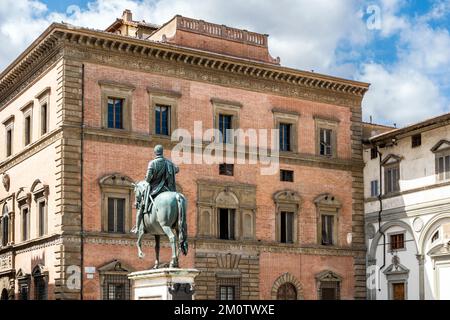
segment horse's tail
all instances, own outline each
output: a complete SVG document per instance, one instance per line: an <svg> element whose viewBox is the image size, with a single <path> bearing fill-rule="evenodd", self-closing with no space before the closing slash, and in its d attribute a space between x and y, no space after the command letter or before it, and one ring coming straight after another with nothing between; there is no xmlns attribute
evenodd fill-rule
<svg viewBox="0 0 450 320"><path fill-rule="evenodd" d="M178 205L178 216L179 238L179 247L181 251L184 255L187 255L188 251L187 232L187 228L186 205L186 201L185 197L181 194L180 193L176 193L176 197Z"/></svg>

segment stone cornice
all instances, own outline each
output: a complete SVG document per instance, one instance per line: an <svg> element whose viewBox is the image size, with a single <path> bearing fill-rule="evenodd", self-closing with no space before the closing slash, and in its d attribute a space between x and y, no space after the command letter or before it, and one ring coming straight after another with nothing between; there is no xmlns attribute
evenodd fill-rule
<svg viewBox="0 0 450 320"><path fill-rule="evenodd" d="M292 95L307 99L316 100L350 106L354 105L360 107L360 102L369 85L364 83L287 68L203 51L145 40L89 29L54 23L17 59L0 75L0 103L13 93L19 82L23 81L40 65L58 48L64 44L64 55L70 52L65 50L72 45L72 48L96 50L103 52L107 51L108 55L115 54L125 54L131 62L135 64L137 58L149 59L163 63L176 64L179 69L188 66L216 72L220 74L231 74L237 76L244 76L265 81L274 84L291 86ZM217 76L209 79L203 75L199 80L211 82L215 80L221 83ZM172 74L159 67L163 74L186 77L190 74ZM271 92L283 94L280 89L274 88ZM264 87L259 90L264 92ZM103 56L103 60L109 58ZM350 103L356 98L356 102ZM130 59L131 55L135 59Z"/></svg>

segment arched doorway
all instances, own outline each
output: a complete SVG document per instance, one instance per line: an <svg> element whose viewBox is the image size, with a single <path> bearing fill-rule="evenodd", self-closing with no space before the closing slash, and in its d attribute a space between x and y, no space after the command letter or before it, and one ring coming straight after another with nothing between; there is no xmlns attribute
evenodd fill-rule
<svg viewBox="0 0 450 320"><path fill-rule="evenodd" d="M1 295L1 300L8 300L8 291L5 289L3 289Z"/></svg>
<svg viewBox="0 0 450 320"><path fill-rule="evenodd" d="M294 285L290 283L284 283L278 288L277 295L277 300L297 300L297 291Z"/></svg>

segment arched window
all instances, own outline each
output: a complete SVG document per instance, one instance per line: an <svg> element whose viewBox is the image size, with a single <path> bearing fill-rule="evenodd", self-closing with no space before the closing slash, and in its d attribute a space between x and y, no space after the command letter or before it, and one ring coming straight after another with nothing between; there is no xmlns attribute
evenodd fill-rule
<svg viewBox="0 0 450 320"><path fill-rule="evenodd" d="M42 265L37 265L33 270L32 274L34 282L34 300L47 300L47 273Z"/></svg>
<svg viewBox="0 0 450 320"><path fill-rule="evenodd" d="M275 203L276 224L275 237L277 242L286 243L297 243L298 238L297 234L298 234L297 228L298 222L298 214L301 202L300 196L296 191L288 190L285 190L277 192L273 195L273 199Z"/></svg>
<svg viewBox="0 0 450 320"><path fill-rule="evenodd" d="M317 240L320 245L338 245L338 220L339 212L341 205L339 201L332 195L328 194L322 194L315 199L314 202L316 204L317 212Z"/></svg>
<svg viewBox="0 0 450 320"><path fill-rule="evenodd" d="M9 210L6 204L5 204L2 211L1 224L2 240L1 245L3 246L7 246L9 242Z"/></svg>
<svg viewBox="0 0 450 320"><path fill-rule="evenodd" d="M8 300L8 291L5 289L3 289L1 295L1 300Z"/></svg>
<svg viewBox="0 0 450 320"><path fill-rule="evenodd" d="M294 285L290 283L284 283L278 288L277 295L277 300L297 300L297 291Z"/></svg>

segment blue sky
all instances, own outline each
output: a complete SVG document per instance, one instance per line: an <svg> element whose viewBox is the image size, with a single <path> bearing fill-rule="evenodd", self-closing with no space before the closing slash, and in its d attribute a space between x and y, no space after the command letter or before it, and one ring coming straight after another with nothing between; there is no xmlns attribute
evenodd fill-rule
<svg viewBox="0 0 450 320"><path fill-rule="evenodd" d="M450 0L268 0L226 0L61 0L1 0L0 5L0 37L4 45L0 46L0 69L4 68L16 57L53 21L64 21L75 25L103 29L120 16L124 9L132 9L135 19L161 24L177 14L269 34L269 50L274 57L280 56L282 65L319 72L371 83L371 87L363 102L363 113L365 121L371 116L377 123L404 125L450 111Z"/></svg>

